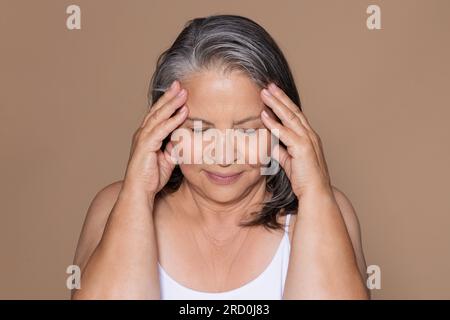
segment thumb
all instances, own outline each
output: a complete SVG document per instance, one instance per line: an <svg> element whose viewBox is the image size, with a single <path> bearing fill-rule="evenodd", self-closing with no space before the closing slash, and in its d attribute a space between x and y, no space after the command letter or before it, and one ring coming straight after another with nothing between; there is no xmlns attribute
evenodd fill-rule
<svg viewBox="0 0 450 320"><path fill-rule="evenodd" d="M287 173L288 171L291 168L288 168L289 164L289 160L288 162L290 156L286 149L278 143L274 146L272 150L271 157L277 161Z"/></svg>
<svg viewBox="0 0 450 320"><path fill-rule="evenodd" d="M169 141L166 146L164 153L165 158L171 165L175 166L175 165L180 163L180 158L178 154L178 150L171 141Z"/></svg>

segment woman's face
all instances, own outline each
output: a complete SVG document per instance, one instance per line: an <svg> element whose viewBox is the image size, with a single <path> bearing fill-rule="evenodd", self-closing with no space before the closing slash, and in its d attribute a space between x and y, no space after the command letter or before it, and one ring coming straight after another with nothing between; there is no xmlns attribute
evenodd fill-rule
<svg viewBox="0 0 450 320"><path fill-rule="evenodd" d="M243 72L235 71L227 74L214 70L209 70L196 74L181 82L182 87L186 88L188 92L187 104L189 111L188 117L180 127L190 138L183 143L179 142L172 142L178 147L177 154L186 156L185 152L189 149L190 155L183 158L184 163L180 163L180 168L185 178L190 185L205 196L217 202L228 202L238 199L248 192L252 187L264 182L265 176L261 174L261 166L266 166L270 153L271 137L270 133L261 121L260 113L264 108L272 116L274 115L264 104L260 96L260 88L247 76ZM238 175L224 178L217 177L214 173L225 176ZM222 138L222 143L218 143L218 134Z"/></svg>

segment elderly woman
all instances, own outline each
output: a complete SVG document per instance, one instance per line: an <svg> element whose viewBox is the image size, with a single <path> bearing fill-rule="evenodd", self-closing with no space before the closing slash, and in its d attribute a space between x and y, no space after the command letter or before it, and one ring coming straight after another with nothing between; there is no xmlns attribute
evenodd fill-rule
<svg viewBox="0 0 450 320"><path fill-rule="evenodd" d="M81 288L71 294L74 299L322 299L367 299L369 295L365 285L366 269L357 217L347 197L331 184L320 139L302 112L299 95L286 59L274 40L261 26L247 18L234 15L215 15L189 21L170 48L159 57L149 90L150 109L134 136L127 168L123 180L110 184L97 193L89 208L79 241L74 263L82 269ZM192 136L212 130L238 132L233 138L248 141L253 135L260 144L256 149L242 143L224 152L228 157L218 156L217 145L211 150L212 158L200 152L202 161L190 162L187 153L212 145L203 138L198 145L186 138L186 131ZM263 163L261 159L252 163L249 159L266 147L270 153L269 167L279 163L280 169L268 174L262 174ZM172 139L176 130L185 130L183 142ZM257 132L270 132L267 144Z"/></svg>

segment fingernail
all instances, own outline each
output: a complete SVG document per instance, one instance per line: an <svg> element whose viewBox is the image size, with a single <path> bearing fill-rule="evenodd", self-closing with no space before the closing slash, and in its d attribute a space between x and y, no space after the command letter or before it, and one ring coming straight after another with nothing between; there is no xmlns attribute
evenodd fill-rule
<svg viewBox="0 0 450 320"><path fill-rule="evenodd" d="M271 96L271 93L266 89L261 90L263 91L263 94L269 97Z"/></svg>
<svg viewBox="0 0 450 320"><path fill-rule="evenodd" d="M276 90L277 88L277 87L274 83L270 83L268 87L273 90Z"/></svg>
<svg viewBox="0 0 450 320"><path fill-rule="evenodd" d="M269 117L268 113L264 110L263 109L262 114L263 116L267 118L269 118Z"/></svg>
<svg viewBox="0 0 450 320"><path fill-rule="evenodd" d="M187 109L186 105L183 105L180 110L181 113L185 113L187 110Z"/></svg>
<svg viewBox="0 0 450 320"><path fill-rule="evenodd" d="M185 89L181 89L181 90L178 94L177 96L181 96L180 97L184 95L186 92L186 90Z"/></svg>
<svg viewBox="0 0 450 320"><path fill-rule="evenodd" d="M175 88L176 82L178 80L174 80L171 85L170 88L171 90Z"/></svg>

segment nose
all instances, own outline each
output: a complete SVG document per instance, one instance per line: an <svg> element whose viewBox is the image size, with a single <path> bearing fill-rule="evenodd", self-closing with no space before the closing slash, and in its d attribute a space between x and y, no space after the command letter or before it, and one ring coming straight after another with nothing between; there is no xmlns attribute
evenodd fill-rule
<svg viewBox="0 0 450 320"><path fill-rule="evenodd" d="M221 132L221 136L220 143L217 143L214 150L216 155L215 159L215 163L222 167L227 167L235 163L237 159L236 141L235 143L234 137L231 131L229 131L226 133ZM217 155L217 149L222 150L221 155Z"/></svg>
<svg viewBox="0 0 450 320"><path fill-rule="evenodd" d="M231 162L230 164L219 164L218 163L219 167L226 168L230 166L231 166Z"/></svg>

